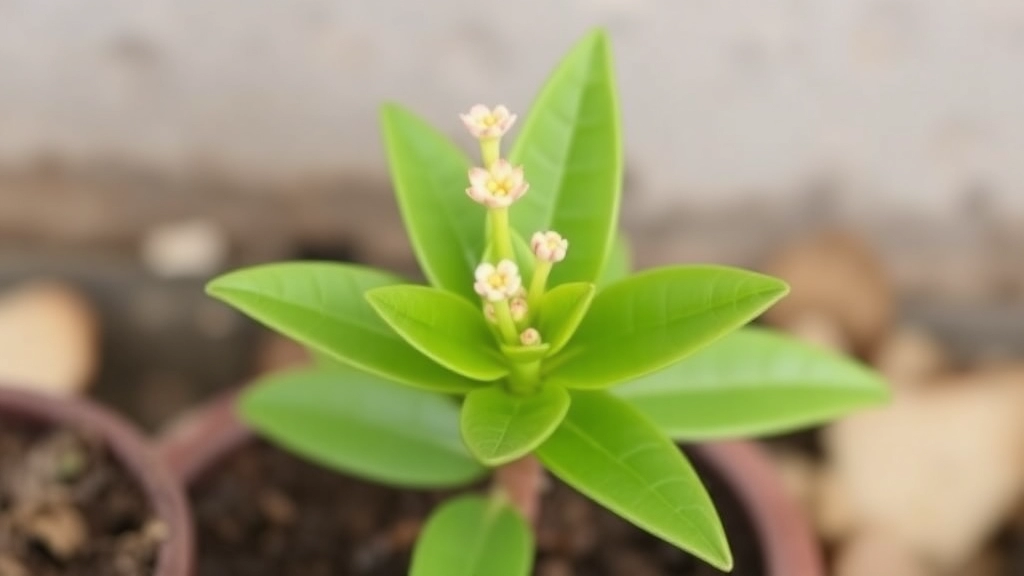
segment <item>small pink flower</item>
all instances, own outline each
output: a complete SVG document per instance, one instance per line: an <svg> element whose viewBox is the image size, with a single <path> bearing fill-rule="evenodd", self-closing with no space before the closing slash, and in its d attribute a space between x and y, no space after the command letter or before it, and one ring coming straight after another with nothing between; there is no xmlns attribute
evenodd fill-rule
<svg viewBox="0 0 1024 576"><path fill-rule="evenodd" d="M497 266L487 263L480 264L475 271L475 280L474 289L482 297L491 302L504 300L514 296L522 285L517 265L513 261L505 259L499 262Z"/></svg>
<svg viewBox="0 0 1024 576"><path fill-rule="evenodd" d="M522 167L514 167L504 159L498 159L489 169L474 167L469 170L469 179L471 186L465 191L473 200L489 208L506 208L525 194L530 186L525 181Z"/></svg>
<svg viewBox="0 0 1024 576"><path fill-rule="evenodd" d="M533 328L528 328L522 332L520 336L520 341L523 345L528 346L537 345L541 343L541 337L539 332Z"/></svg>
<svg viewBox="0 0 1024 576"><path fill-rule="evenodd" d="M568 241L556 232L552 231L546 232L538 232L533 235L531 239L531 248L538 260L546 262L560 262L565 258L568 247Z"/></svg>
<svg viewBox="0 0 1024 576"><path fill-rule="evenodd" d="M521 296L515 296L510 302L510 309L513 320L520 323L527 315L528 309L527 300Z"/></svg>
<svg viewBox="0 0 1024 576"><path fill-rule="evenodd" d="M467 114L460 114L461 119L471 134L478 139L487 139L500 138L510 129L517 119L516 114L511 114L505 106L501 105L491 109L484 105L479 104L472 107Z"/></svg>

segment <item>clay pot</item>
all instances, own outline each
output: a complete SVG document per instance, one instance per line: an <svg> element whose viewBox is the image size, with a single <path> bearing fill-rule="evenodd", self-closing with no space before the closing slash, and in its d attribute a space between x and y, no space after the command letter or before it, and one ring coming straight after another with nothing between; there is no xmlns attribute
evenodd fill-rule
<svg viewBox="0 0 1024 576"><path fill-rule="evenodd" d="M798 506L786 493L769 460L758 445L744 441L730 441L687 446L687 450L714 468L730 486L744 506L758 535L766 570L765 576L825 576L824 564L809 521ZM253 435L237 417L234 408L237 393L228 393L183 416L162 435L159 445L160 453L169 467L186 486L194 482L227 455L251 439Z"/></svg>
<svg viewBox="0 0 1024 576"><path fill-rule="evenodd" d="M193 563L193 544L192 523L182 486L161 460L153 447L135 427L113 413L85 399L59 399L19 390L0 388L0 418L8 417L57 426L66 425L99 435L116 460L134 477L156 515L167 527L167 536L159 550L153 576L191 576Z"/></svg>

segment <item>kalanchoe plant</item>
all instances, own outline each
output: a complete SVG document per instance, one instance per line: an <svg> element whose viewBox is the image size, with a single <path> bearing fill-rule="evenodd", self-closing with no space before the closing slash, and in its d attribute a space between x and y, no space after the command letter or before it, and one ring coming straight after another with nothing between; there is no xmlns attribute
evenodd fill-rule
<svg viewBox="0 0 1024 576"><path fill-rule="evenodd" d="M383 130L401 213L429 285L415 285L389 273L343 263L295 262L264 265L229 273L210 283L208 292L329 359L320 367L271 375L247 391L240 403L244 418L268 438L326 466L400 487L455 487L473 483L496 467L494 489L489 496L462 496L439 507L427 523L413 556L412 576L528 575L533 558L530 524L536 512L540 465L590 498L643 529L725 570L733 565L727 540L708 494L676 442L773 433L806 426L886 399L886 388L875 375L854 362L763 329L742 328L788 291L781 280L741 269L709 265L666 266L630 275L625 241L617 232L622 166L618 105L606 35L596 31L578 43L546 83L506 158L501 145L517 118L504 107L475 106L461 118L481 147L479 167L443 136L411 113L391 104L382 109Z"/></svg>

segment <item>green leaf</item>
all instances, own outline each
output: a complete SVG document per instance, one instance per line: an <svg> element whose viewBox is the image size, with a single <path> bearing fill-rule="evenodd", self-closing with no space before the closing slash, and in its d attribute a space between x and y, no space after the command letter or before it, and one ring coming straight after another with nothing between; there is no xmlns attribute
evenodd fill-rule
<svg viewBox="0 0 1024 576"><path fill-rule="evenodd" d="M490 381L505 377L508 372L482 311L457 295L438 289L425 286L400 285L382 287L366 291L366 298L381 317L414 347L446 368L477 380Z"/></svg>
<svg viewBox="0 0 1024 576"><path fill-rule="evenodd" d="M410 576L528 576L532 569L534 546L531 530L519 514L499 500L486 500L480 496L468 495L446 502L435 511L427 522L414 550Z"/></svg>
<svg viewBox="0 0 1024 576"><path fill-rule="evenodd" d="M418 260L426 276L432 284L464 296L474 302L477 298L473 291L473 272L480 261L485 245L484 230L485 210L466 196L470 160L448 138L411 112L395 104L386 104L381 111L382 128L388 155L391 178L394 184L401 214Z"/></svg>
<svg viewBox="0 0 1024 576"><path fill-rule="evenodd" d="M595 295L595 285L588 283L571 283L557 286L543 295L537 321L538 330L544 340L552 346L549 355L553 355L562 349L572 336L583 319Z"/></svg>
<svg viewBox="0 0 1024 576"><path fill-rule="evenodd" d="M640 414L626 403L603 391L573 391L571 409L560 426L536 452L546 467L556 476L585 495L648 532L699 557L722 570L731 570L732 559L727 540L713 505L699 478L681 451Z"/></svg>
<svg viewBox="0 0 1024 576"><path fill-rule="evenodd" d="M266 438L323 466L379 482L407 487L451 487L472 483L486 472L466 450L461 440L458 427L458 407L447 397L397 384L352 368L339 366L297 370L267 375L242 394L239 407L244 420Z"/></svg>
<svg viewBox="0 0 1024 576"><path fill-rule="evenodd" d="M464 393L480 384L449 371L424 356L393 331L366 302L364 294L368 289L403 283L401 278L373 269L346 264L319 262L287 262L261 265L235 271L216 278L207 285L207 293L233 306L257 321L314 350L377 375L413 386L449 393Z"/></svg>
<svg viewBox="0 0 1024 576"><path fill-rule="evenodd" d="M536 231L554 230L570 240L571 246L567 258L553 269L551 280L554 285L574 281L594 282L601 272L617 226L622 178L622 152L619 112L608 37L599 30L583 38L563 60L545 84L526 117L522 130L510 154L510 162L523 165L531 189L510 210L512 225L527 239Z"/></svg>
<svg viewBox="0 0 1024 576"><path fill-rule="evenodd" d="M510 393L501 386L496 386L475 390L467 395L462 409L461 424L462 435L471 453L488 466L498 466L515 460L527 454L548 438L564 417L570 406L570 396L564 388L554 385L545 385L540 392L530 395L518 395Z"/></svg>
<svg viewBox="0 0 1024 576"><path fill-rule="evenodd" d="M637 407L666 433L678 440L702 440L781 433L824 422L853 410L883 403L889 397L888 387L880 376L854 360L765 329L745 328L725 337L690 357L661 371L616 388L615 393Z"/></svg>
<svg viewBox="0 0 1024 576"><path fill-rule="evenodd" d="M664 368L753 319L789 290L782 280L736 268L698 265L657 268L634 275L599 292L575 335L560 355L550 358L548 367L550 380L571 388L601 388L624 382Z"/></svg>
<svg viewBox="0 0 1024 576"><path fill-rule="evenodd" d="M620 232L616 237L611 250L605 263L605 266L598 282L598 288L603 288L629 276L632 270L632 263L631 246L625 235Z"/></svg>

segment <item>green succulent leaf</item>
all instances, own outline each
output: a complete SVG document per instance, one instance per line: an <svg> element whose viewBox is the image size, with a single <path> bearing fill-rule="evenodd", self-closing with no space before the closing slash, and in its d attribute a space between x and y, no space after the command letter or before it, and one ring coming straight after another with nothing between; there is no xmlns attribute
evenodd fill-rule
<svg viewBox="0 0 1024 576"><path fill-rule="evenodd" d="M485 248L484 227L485 210L466 196L470 159L447 138L411 112L395 104L387 104L381 110L381 120L391 173L401 214L421 268L431 284L464 296L472 301L477 300L473 290L473 273Z"/></svg>
<svg viewBox="0 0 1024 576"><path fill-rule="evenodd" d="M630 402L674 439L692 441L782 433L824 422L851 411L885 402L889 396L888 387L880 376L854 360L766 329L747 327L727 336L688 358L663 370L615 388L614 393Z"/></svg>
<svg viewBox="0 0 1024 576"><path fill-rule="evenodd" d="M468 484L482 477L486 471L467 451L459 436L459 409L448 397L394 383L347 366L336 365L329 368L302 369L273 374L262 378L243 393L239 405L241 417L263 437L323 466L378 482L407 487L453 487Z"/></svg>
<svg viewBox="0 0 1024 576"><path fill-rule="evenodd" d="M631 246L625 235L620 232L616 237L614 242L610 251L600 278L598 281L598 287L602 289L607 286L626 278L632 272L632 265Z"/></svg>
<svg viewBox="0 0 1024 576"><path fill-rule="evenodd" d="M462 410L461 423L462 435L471 453L480 461L489 466L498 466L515 460L527 454L548 438L564 417L570 406L570 396L564 388L556 385L545 385L539 392L529 395L512 394L499 385L476 390L466 396Z"/></svg>
<svg viewBox="0 0 1024 576"><path fill-rule="evenodd" d="M537 324L538 330L545 342L551 345L549 355L555 354L561 350L570 339L585 316L594 297L596 289L594 285L589 283L571 283L560 285L545 293L541 301Z"/></svg>
<svg viewBox="0 0 1024 576"><path fill-rule="evenodd" d="M595 282L602 270L617 225L622 177L622 153L619 112L608 37L598 30L582 39L563 60L548 80L533 104L510 154L511 163L524 166L530 189L509 212L512 224L526 238L538 231L554 230L568 238L572 246L566 259L553 269L551 279L554 284L575 281Z"/></svg>
<svg viewBox="0 0 1024 576"><path fill-rule="evenodd" d="M480 308L474 306L464 299L447 291L425 286L398 285L375 288L366 292L366 298L383 320L416 349L448 369L475 380L490 381L505 377L509 372Z"/></svg>
<svg viewBox="0 0 1024 576"><path fill-rule="evenodd" d="M532 569L534 546L531 530L520 515L500 500L488 500L472 494L446 502L433 513L427 522L414 550L410 576L528 576Z"/></svg>
<svg viewBox="0 0 1024 576"><path fill-rule="evenodd" d="M789 288L781 280L741 269L719 266L694 265L657 268L634 275L610 286L598 293L574 336L560 354L549 359L548 378L569 388L602 388L628 381L666 367L750 321L786 293Z"/></svg>
<svg viewBox="0 0 1024 576"><path fill-rule="evenodd" d="M651 423L627 403L603 391L573 391L571 407L562 424L536 452L543 463L553 474L582 493L639 527L662 539L699 557L721 570L731 570L732 558L724 531L712 502L699 478L681 451Z"/></svg>
<svg viewBox="0 0 1024 576"><path fill-rule="evenodd" d="M401 278L376 270L355 265L321 262L285 262L244 268L216 278L207 285L207 293L229 304L266 326L318 352L371 373L412 386L448 393L463 393L477 387L479 383L449 371L426 357L406 342L380 318L362 296L368 289L404 283Z"/></svg>

